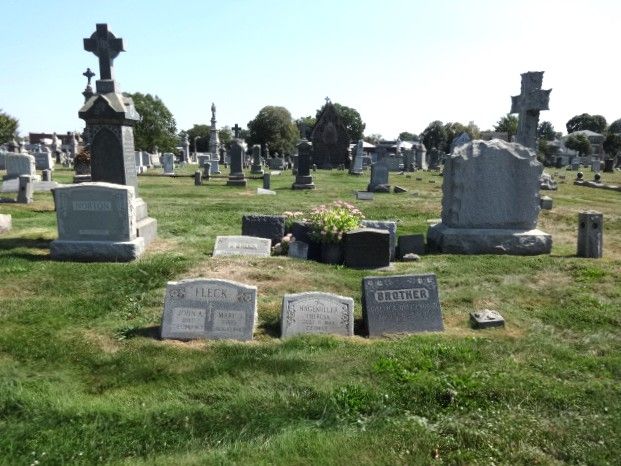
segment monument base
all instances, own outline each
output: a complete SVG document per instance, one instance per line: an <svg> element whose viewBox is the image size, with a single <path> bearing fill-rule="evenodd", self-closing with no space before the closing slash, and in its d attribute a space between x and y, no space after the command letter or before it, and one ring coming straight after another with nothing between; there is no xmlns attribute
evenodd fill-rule
<svg viewBox="0 0 621 466"><path fill-rule="evenodd" d="M264 173L264 171L261 166L252 166L251 169L250 173L253 175L263 175Z"/></svg>
<svg viewBox="0 0 621 466"><path fill-rule="evenodd" d="M307 189L315 189L316 187L314 183L312 182L308 183L293 183L292 185L292 189L296 190Z"/></svg>
<svg viewBox="0 0 621 466"><path fill-rule="evenodd" d="M247 185L247 181L242 174L242 176L231 175L228 180L226 184L227 186L231 186L244 187Z"/></svg>
<svg viewBox="0 0 621 466"><path fill-rule="evenodd" d="M61 261L65 260L91 262L128 262L136 259L145 251L145 240L141 236L131 241L125 242L91 241L81 241L55 240L50 243L50 254L52 259Z"/></svg>
<svg viewBox="0 0 621 466"><path fill-rule="evenodd" d="M350 171L349 174L355 176L362 176L363 174L363 172L361 171Z"/></svg>
<svg viewBox="0 0 621 466"><path fill-rule="evenodd" d="M498 229L483 229L449 228L439 223L428 228L427 236L428 247L430 251L455 254L496 254L519 255L530 255L549 254L552 246L552 236L538 229L528 230Z"/></svg>
<svg viewBox="0 0 621 466"><path fill-rule="evenodd" d="M137 236L144 239L144 247L146 248L157 235L157 220L148 216L148 210L147 205L142 198L136 198L134 201L134 207L136 214L136 224Z"/></svg>
<svg viewBox="0 0 621 466"><path fill-rule="evenodd" d="M92 180L91 175L89 174L85 174L81 175L74 175L73 180L73 184L77 184L87 182L91 182Z"/></svg>
<svg viewBox="0 0 621 466"><path fill-rule="evenodd" d="M382 193L390 193L390 190L391 186L386 184L377 185L373 186L369 184L367 188L368 193L369 192Z"/></svg>

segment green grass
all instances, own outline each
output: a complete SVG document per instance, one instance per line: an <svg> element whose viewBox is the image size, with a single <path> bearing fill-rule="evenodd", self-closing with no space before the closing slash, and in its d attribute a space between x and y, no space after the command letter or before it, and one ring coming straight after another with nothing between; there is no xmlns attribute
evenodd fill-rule
<svg viewBox="0 0 621 466"><path fill-rule="evenodd" d="M572 186L570 178L551 194L556 208L540 214L540 227L554 236L552 255L536 257L431 255L416 263L399 263L391 273L437 273L446 332L377 339L311 336L277 339L282 293L316 290L334 292L355 298L356 328L360 329L360 280L367 275L387 272L355 270L279 257L266 259L210 258L216 234L240 234L242 213L276 213L307 208L339 198L356 203L368 218L397 220L399 233L425 232L427 219L440 217L441 178L434 174L391 175L391 182L408 188L409 194L376 195L374 201L355 201L353 191L366 187L367 177L351 177L340 171L315 173L316 191L291 192L292 177L284 173L271 179L277 196L255 196L261 180L251 180L247 189L224 187L224 179L211 179L206 186L194 187L189 167L178 177L140 176L140 191L159 227L159 237L140 260L129 264L57 263L49 260L49 242L56 237L56 220L50 193L37 193L32 205L0 204L0 212L13 214L13 230L0 239L0 464L51 464L509 464L618 464L621 444L621 193ZM259 324L253 343L195 341L186 343L157 340L166 281L198 276L223 277L259 286ZM597 260L575 258L578 211L596 208L605 214L604 258ZM484 308L496 309L508 320L505 328L478 332L468 327L468 312ZM55 172L55 179L69 183L72 173L63 168ZM621 184L621 174L606 175L605 179Z"/></svg>

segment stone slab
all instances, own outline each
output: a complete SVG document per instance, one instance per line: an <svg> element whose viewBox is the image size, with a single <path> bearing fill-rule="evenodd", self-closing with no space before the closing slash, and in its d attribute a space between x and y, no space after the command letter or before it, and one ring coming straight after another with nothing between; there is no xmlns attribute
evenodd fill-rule
<svg viewBox="0 0 621 466"><path fill-rule="evenodd" d="M358 191L357 190L356 195L357 200L373 200L374 198L374 194L373 192L365 191Z"/></svg>
<svg viewBox="0 0 621 466"><path fill-rule="evenodd" d="M306 292L295 294L285 294L282 301L281 322L281 337L285 338L300 334L332 334L346 336L353 336L354 312L354 302L352 298L324 292Z"/></svg>
<svg viewBox="0 0 621 466"><path fill-rule="evenodd" d="M305 242L296 240L289 243L288 253L288 257L300 259L304 259L304 260L308 259L309 245Z"/></svg>
<svg viewBox="0 0 621 466"><path fill-rule="evenodd" d="M145 251L145 240L139 237L129 241L116 242L110 241L77 241L55 240L50 243L50 255L53 260L64 261L89 262L128 262L136 259Z"/></svg>
<svg viewBox="0 0 621 466"><path fill-rule="evenodd" d="M271 190L262 188L257 188L257 190L256 194L259 195L275 195L277 194L276 191Z"/></svg>
<svg viewBox="0 0 621 466"><path fill-rule="evenodd" d="M248 256L269 257L271 253L271 242L269 239L250 236L218 236L216 239L213 252L213 257L224 256Z"/></svg>
<svg viewBox="0 0 621 466"><path fill-rule="evenodd" d="M363 319L369 336L374 337L386 334L411 333L430 331L444 331L438 292L438 288L435 274L416 275L372 276L363 278L362 287Z"/></svg>
<svg viewBox="0 0 621 466"><path fill-rule="evenodd" d="M383 220L363 220L361 223L364 227L380 229L389 231L390 235L390 260L393 261L396 256L397 230L397 224L395 221Z"/></svg>
<svg viewBox="0 0 621 466"><path fill-rule="evenodd" d="M524 230L482 229L449 228L440 223L429 227L427 235L428 246L430 251L457 254L497 254L520 255L530 255L549 254L552 246L552 236L538 229Z"/></svg>
<svg viewBox="0 0 621 466"><path fill-rule="evenodd" d="M161 338L168 339L188 340L195 339L227 339L247 341L252 339L257 320L257 287L226 280L198 278L184 280L177 282L167 282L166 293L161 328Z"/></svg>
<svg viewBox="0 0 621 466"><path fill-rule="evenodd" d="M58 187L62 185L54 181L37 181L36 178L33 182L33 192L49 192ZM6 193L13 193L18 192L19 188L19 179L11 179L3 182L2 185L1 192Z"/></svg>
<svg viewBox="0 0 621 466"><path fill-rule="evenodd" d="M423 234L413 234L411 235L403 235L399 236L397 249L398 253L398 258L401 259L407 254L411 253L419 255L425 254L425 238Z"/></svg>
<svg viewBox="0 0 621 466"><path fill-rule="evenodd" d="M372 268L387 267L390 263L390 233L386 230L371 228L360 228L348 232L345 236L344 241L344 262L345 266L353 268Z"/></svg>
<svg viewBox="0 0 621 466"><path fill-rule="evenodd" d="M498 312L491 310L486 309L470 313L470 321L472 328L479 329L489 328L494 327L504 327L505 323L504 319Z"/></svg>
<svg viewBox="0 0 621 466"><path fill-rule="evenodd" d="M269 215L247 214L242 216L242 235L252 236L271 239L272 245L279 243L282 239L285 233L285 216Z"/></svg>

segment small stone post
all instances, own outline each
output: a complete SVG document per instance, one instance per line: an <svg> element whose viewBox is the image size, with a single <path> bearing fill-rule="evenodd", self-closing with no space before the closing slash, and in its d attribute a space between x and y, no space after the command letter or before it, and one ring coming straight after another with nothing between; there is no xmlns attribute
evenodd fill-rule
<svg viewBox="0 0 621 466"><path fill-rule="evenodd" d="M264 173L263 178L263 189L271 189L271 174L269 173Z"/></svg>
<svg viewBox="0 0 621 466"><path fill-rule="evenodd" d="M46 169L42 170L42 181L52 181L52 173L50 169Z"/></svg>
<svg viewBox="0 0 621 466"><path fill-rule="evenodd" d="M603 214L595 211L583 211L578 214L578 221L579 225L578 232L577 256L587 258L601 258L603 254Z"/></svg>
<svg viewBox="0 0 621 466"><path fill-rule="evenodd" d="M203 175L205 180L209 180L211 172L211 163L209 162L205 162L203 167L204 171Z"/></svg>
<svg viewBox="0 0 621 466"><path fill-rule="evenodd" d="M202 185L202 174L199 169L194 173L194 180L195 186L199 186Z"/></svg>

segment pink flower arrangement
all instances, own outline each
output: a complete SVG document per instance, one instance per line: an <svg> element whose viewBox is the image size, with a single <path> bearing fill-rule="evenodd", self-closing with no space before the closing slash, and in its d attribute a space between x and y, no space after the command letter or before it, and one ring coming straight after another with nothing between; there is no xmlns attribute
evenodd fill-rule
<svg viewBox="0 0 621 466"><path fill-rule="evenodd" d="M339 200L337 200L328 205L321 205L312 209L308 217L308 221L311 227L311 237L315 240L324 243L339 243L342 239L345 232L358 228L364 217L361 211L352 204Z"/></svg>

